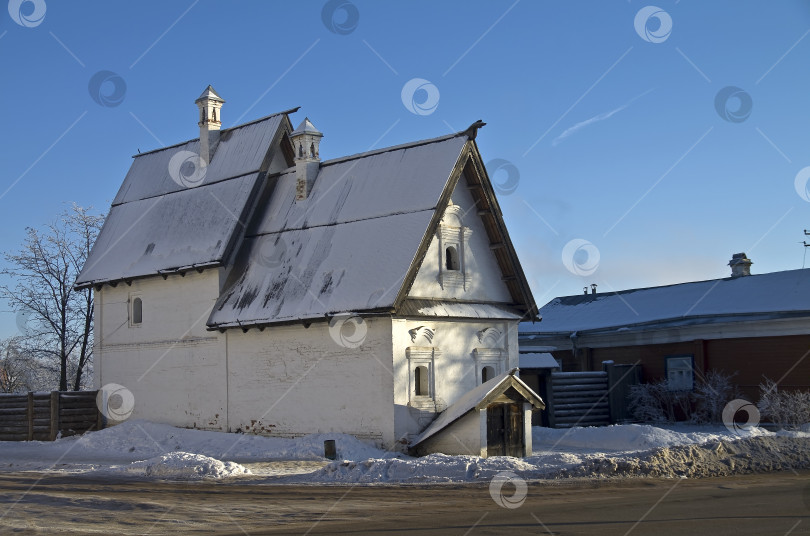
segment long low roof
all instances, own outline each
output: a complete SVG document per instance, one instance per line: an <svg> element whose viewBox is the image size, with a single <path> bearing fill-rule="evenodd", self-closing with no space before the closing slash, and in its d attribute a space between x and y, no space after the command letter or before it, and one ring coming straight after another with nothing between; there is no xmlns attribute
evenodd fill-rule
<svg viewBox="0 0 810 536"><path fill-rule="evenodd" d="M256 192L263 174L259 173L272 141L286 115L282 113L221 132L215 156L207 167L199 185L188 187L171 175L170 164L174 157L199 154L200 140L196 139L177 145L137 155L113 203L102 229L76 283L78 287L153 275L173 270L223 264L235 241L243 231L242 223L251 206L250 200Z"/></svg>
<svg viewBox="0 0 810 536"><path fill-rule="evenodd" d="M522 335L583 332L588 331L657 327L663 324L682 325L720 321L748 320L752 318L771 318L810 315L810 268L772 273L711 280L648 288L626 290L613 293L587 294L555 298L539 310L544 320L539 324L522 323L519 328Z"/></svg>

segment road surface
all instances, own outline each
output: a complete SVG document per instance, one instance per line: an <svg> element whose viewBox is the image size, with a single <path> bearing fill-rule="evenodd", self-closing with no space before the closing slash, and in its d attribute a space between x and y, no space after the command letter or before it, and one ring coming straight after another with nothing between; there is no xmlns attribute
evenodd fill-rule
<svg viewBox="0 0 810 536"><path fill-rule="evenodd" d="M810 471L696 480L644 480L538 483L529 483L525 502L517 508L500 507L493 499L488 485L376 486L286 486L239 482L152 482L70 475L60 476L31 473L0 473L0 534L68 533L118 535L141 534L456 534L653 535L657 536L703 534L719 536L810 534ZM508 483L503 490L508 499L516 492Z"/></svg>

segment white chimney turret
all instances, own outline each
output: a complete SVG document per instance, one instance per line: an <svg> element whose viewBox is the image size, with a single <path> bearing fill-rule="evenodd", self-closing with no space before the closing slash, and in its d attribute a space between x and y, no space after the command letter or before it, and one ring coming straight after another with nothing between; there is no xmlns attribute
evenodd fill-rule
<svg viewBox="0 0 810 536"><path fill-rule="evenodd" d="M309 196L318 174L320 165L319 144L323 134L315 128L307 117L302 122L290 136L295 152L296 180L296 200L305 200Z"/></svg>
<svg viewBox="0 0 810 536"><path fill-rule="evenodd" d="M195 102L200 112L200 119L198 123L200 130L200 157L205 166L209 164L219 140L219 133L221 126L221 121L220 110L224 101L215 91L213 87L209 85Z"/></svg>
<svg viewBox="0 0 810 536"><path fill-rule="evenodd" d="M744 276L751 276L750 267L753 262L748 258L744 252L742 253L733 254L731 261L727 264L732 268L732 277L734 278Z"/></svg>

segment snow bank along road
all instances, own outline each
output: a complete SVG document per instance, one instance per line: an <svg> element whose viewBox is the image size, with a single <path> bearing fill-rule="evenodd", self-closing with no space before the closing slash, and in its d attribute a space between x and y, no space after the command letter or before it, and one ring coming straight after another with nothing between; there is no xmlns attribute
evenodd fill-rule
<svg viewBox="0 0 810 536"><path fill-rule="evenodd" d="M29 533L114 534L118 535L203 533L208 534L500 534L609 535L646 534L663 535L708 534L715 536L810 534L810 471L701 479L639 479L600 481L529 482L525 501L516 508L504 508L494 502L486 485L381 486L256 486L239 479L193 482L171 482L93 475L60 475L32 473L0 473L0 533Z"/></svg>
<svg viewBox="0 0 810 536"><path fill-rule="evenodd" d="M721 427L680 425L664 428L645 425L628 425L562 430L534 427L533 432L534 454L525 458L430 455L420 458L379 450L352 437L335 434L324 434L288 439L181 429L143 421L129 421L111 428L53 442L0 442L0 472L37 471L162 480L249 479L252 483L299 484L330 483L373 485L377 484L484 483L503 472L510 472L525 480L640 476L665 478L723 476L759 472L810 469L810 432L772 432L756 427L740 436ZM336 439L338 459L333 462L323 459L323 440Z"/></svg>

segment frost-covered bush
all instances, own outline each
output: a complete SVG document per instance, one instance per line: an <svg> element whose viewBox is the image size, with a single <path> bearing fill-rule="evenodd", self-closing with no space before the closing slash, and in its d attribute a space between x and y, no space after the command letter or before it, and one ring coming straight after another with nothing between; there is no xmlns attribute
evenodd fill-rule
<svg viewBox="0 0 810 536"><path fill-rule="evenodd" d="M679 411L685 415L689 415L690 400L688 392L670 390L666 381L660 381L651 383L634 385L630 387L628 408L634 419L643 422L651 422L655 423L666 422L675 422Z"/></svg>
<svg viewBox="0 0 810 536"><path fill-rule="evenodd" d="M760 400L758 406L761 416L768 419L779 428L792 430L799 429L805 424L810 423L810 391L779 391L776 382L766 378L764 383L760 384Z"/></svg>
<svg viewBox="0 0 810 536"><path fill-rule="evenodd" d="M670 390L667 380L631 386L629 397L629 409L635 420L643 422L675 422L678 418L700 423L722 423L722 412L727 403L737 397L738 391L730 379L734 376L718 371L710 371L695 387L694 391L678 391Z"/></svg>
<svg viewBox="0 0 810 536"><path fill-rule="evenodd" d="M630 386L628 397L628 409L635 420L643 422L651 422L656 423L665 422L667 418L661 403L660 397L658 393L659 388L657 383L649 383L645 384L639 384Z"/></svg>
<svg viewBox="0 0 810 536"><path fill-rule="evenodd" d="M739 392L732 381L734 374L728 374L721 371L710 370L696 386L692 396L694 403L694 409L691 413L691 421L698 423L722 423L722 413L727 403L739 397Z"/></svg>

